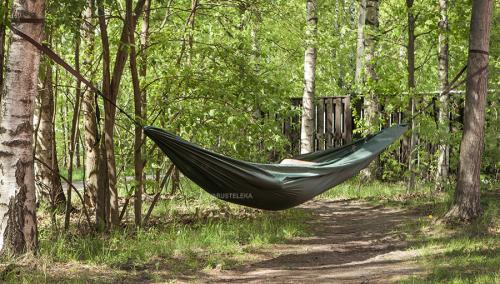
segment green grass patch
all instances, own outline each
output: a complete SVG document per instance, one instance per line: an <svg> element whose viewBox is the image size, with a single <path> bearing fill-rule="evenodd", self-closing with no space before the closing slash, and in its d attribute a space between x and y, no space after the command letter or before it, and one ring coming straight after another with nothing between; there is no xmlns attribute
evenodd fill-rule
<svg viewBox="0 0 500 284"><path fill-rule="evenodd" d="M416 212L420 217L408 222L401 227L402 232L410 243L411 248L418 250L422 256L419 261L426 271L425 276L412 277L401 282L405 283L500 283L500 189L500 185L490 180L483 179L481 201L484 212L481 218L469 224L446 224L444 217L452 202L455 185L451 184L443 191L435 191L433 184L420 185L414 192L407 192L406 184L388 184L377 182L366 184L353 180L342 184L321 195L320 198L329 199L358 199L379 205L405 208Z"/></svg>
<svg viewBox="0 0 500 284"><path fill-rule="evenodd" d="M142 230L137 230L130 228L117 229L108 235L103 236L89 235L71 235L44 230L40 236L41 254L50 257L53 261L60 262L74 261L91 264L106 264L112 267L122 268L130 266L134 268L150 264L154 259L180 272L184 272L209 267L233 265L235 261L234 257L250 250L298 236L306 234L306 228L303 222L307 214L298 209L277 213L263 213L253 218L240 218L236 217L207 219L193 219L188 222L176 221Z"/></svg>
<svg viewBox="0 0 500 284"><path fill-rule="evenodd" d="M500 194L497 190L485 190L482 195L483 216L470 224L458 224L450 225L441 220L436 221L430 218L423 218L409 225L408 235L413 246L421 251L422 255L421 262L429 273L423 278L412 278L407 280L408 283L500 283L500 220L498 203ZM437 207L437 216L443 216L445 211Z"/></svg>
<svg viewBox="0 0 500 284"><path fill-rule="evenodd" d="M73 169L73 173L72 177L73 181L82 181L84 177L84 170L83 166L79 168L74 167ZM68 169L66 168L62 168L61 166L60 170L60 174L66 178L68 178ZM63 183L65 182L63 181L62 181Z"/></svg>
<svg viewBox="0 0 500 284"><path fill-rule="evenodd" d="M481 201L484 212L480 218L469 224L448 224L444 217L453 200L454 186L450 185L445 191L434 191L432 185L419 186L416 191L408 193L403 185L376 183L362 186L360 192L354 184L346 183L321 196L324 198L347 199L353 198L393 207L403 207L416 212L420 217L406 223L401 228L412 248L418 250L422 256L419 261L426 271L425 276L412 277L403 281L403 283L500 283L500 216L499 211L500 191L497 183L483 183Z"/></svg>
<svg viewBox="0 0 500 284"><path fill-rule="evenodd" d="M69 264L73 267L88 265L102 268L107 267L116 276L99 280L99 273L91 271L86 274L68 272L56 277L53 273L47 273L40 265L29 271L16 269L0 277L0 281L19 283L60 282L66 283L107 282L121 282L122 277L130 282L132 275L140 274L138 281L166 279L164 273L168 273L173 278L180 275L193 275L204 269L219 268L227 269L246 261L261 249L273 244L282 243L295 237L308 235L309 229L306 222L312 216L306 211L299 208L277 212L267 212L233 205L217 200L194 185L183 180L181 190L174 198L161 200L155 208L147 228L137 229L133 226L133 208L130 206L124 219L126 225L104 234L89 232L83 219L77 221L84 225L79 227L74 219L69 233L62 232L63 215L58 215L55 227L51 224L43 206L39 209L40 223L40 253L37 259L45 262L47 266ZM149 207L151 198L146 198L144 212Z"/></svg>
<svg viewBox="0 0 500 284"><path fill-rule="evenodd" d="M327 191L320 196L320 198L325 199L360 199L372 201L383 199L387 197L391 197L400 194L405 194L406 190L403 184L394 183L394 184L379 182L375 182L369 183L363 182L358 179L354 179L343 183Z"/></svg>

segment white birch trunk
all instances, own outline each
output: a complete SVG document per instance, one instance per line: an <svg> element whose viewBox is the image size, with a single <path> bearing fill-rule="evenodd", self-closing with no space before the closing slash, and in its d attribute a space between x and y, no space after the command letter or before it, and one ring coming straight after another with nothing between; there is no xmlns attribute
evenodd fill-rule
<svg viewBox="0 0 500 284"><path fill-rule="evenodd" d="M439 35L438 39L439 43L438 52L438 74L441 92L445 91L448 87L448 68L449 64L448 57L449 48L448 39L448 19L447 12L448 0L439 0L440 21L438 25L439 29ZM436 177L437 186L441 187L444 182L448 179L449 165L449 144L445 142L438 146L439 155L438 159ZM449 121L448 117L449 113L449 94L441 94L439 98L439 111L438 118L440 130L440 133L449 133Z"/></svg>
<svg viewBox="0 0 500 284"><path fill-rule="evenodd" d="M303 105L301 131L301 152L302 154L314 151L314 118L315 110L314 106L315 86L316 53L315 41L316 37L318 20L316 10L317 4L316 0L307 0L306 5L307 12L306 45L304 64L304 82Z"/></svg>
<svg viewBox="0 0 500 284"><path fill-rule="evenodd" d="M366 19L366 0L359 0L359 13L357 33L357 41L356 58L355 81L358 87L361 86L362 82L363 58L364 54L364 27Z"/></svg>
<svg viewBox="0 0 500 284"><path fill-rule="evenodd" d="M29 43L13 33L11 38L4 89L2 91L2 104L0 108L0 248L3 252L8 251L15 254L20 254L26 252L35 252L37 247L36 201L34 180L33 133L33 119L35 100L37 93L37 84L40 55L37 49ZM14 0L12 18L20 21L27 18L43 19L44 15L45 0L34 0L30 1ZM13 21L12 25L16 28L38 41L42 39L43 27L42 23L17 23Z"/></svg>
<svg viewBox="0 0 500 284"><path fill-rule="evenodd" d="M85 158L85 180L86 190L84 195L86 204L93 207L96 206L97 191L99 182L99 146L96 142L98 128L96 118L96 113L95 94L90 90L85 90L83 97L83 109L82 107L84 122L84 145L86 153ZM91 71L92 63L94 56L95 41L94 36L95 12L94 1L90 0L84 13L84 21L82 25L84 49L83 53L84 55L82 65L84 73Z"/></svg>
<svg viewBox="0 0 500 284"><path fill-rule="evenodd" d="M374 81L379 80L375 70L376 36L379 26L379 0L366 0L365 22L363 34L364 54L364 64L362 64L366 77L366 81ZM377 96L372 90L364 95L364 121L366 129L366 134L370 134L379 130L379 105ZM368 180L374 180L377 176L380 165L379 159L377 159L361 172L362 176Z"/></svg>

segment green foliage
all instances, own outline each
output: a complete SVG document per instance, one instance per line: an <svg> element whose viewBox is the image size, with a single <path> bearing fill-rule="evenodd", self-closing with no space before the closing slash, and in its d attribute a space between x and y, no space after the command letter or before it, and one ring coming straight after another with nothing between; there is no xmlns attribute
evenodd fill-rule
<svg viewBox="0 0 500 284"><path fill-rule="evenodd" d="M305 1L242 1L237 5L217 5L210 2L201 4L195 15L195 29L186 24L190 14L191 0L153 2L150 24L151 33L147 50L148 75L140 84L148 93L146 123L163 127L212 150L238 158L260 162L286 156L289 142L282 134L281 120L298 113L290 105L290 97L301 97L303 88L303 59L305 32ZM406 110L411 96L418 96L420 107L426 105L434 95L420 95L438 90L437 61L437 25L439 18L437 3L424 1L414 3L413 11L416 16L416 88L413 94L407 94L406 50L407 38L407 9L404 1L381 2L379 32L369 30L378 40L374 61L379 80L369 81L358 90L362 92L375 91L385 114ZM358 7L357 2L319 1L318 20L316 96L351 95L355 93L354 80ZM79 16L87 4L84 0L50 2L46 14L53 48L69 62L74 62L76 41L81 21ZM448 17L450 29L450 79L466 64L470 8L469 1L450 2ZM418 172L422 175L436 166L436 157L422 145L449 142L452 148L452 170L456 169L460 138L460 127L448 134L438 129L430 116L419 118L417 123L420 140ZM69 74L59 70L57 77L57 105L56 129L58 141L67 141L75 94L75 81ZM498 91L491 93L489 99L483 169L491 173L498 169ZM133 140L129 120L119 113L116 130L117 162L124 173L131 173ZM121 30L124 5L123 1L104 1L113 59ZM133 113L133 100L130 73L126 71L120 85L118 102L128 113ZM95 53L92 62L92 74L84 74L90 78L102 78L101 43L96 25ZM384 156L385 164L384 177L390 180L403 175L405 170L392 156ZM490 89L498 89L498 48L492 43L490 80ZM147 171L154 172L153 163L159 163L155 153L146 157ZM461 106L460 95L453 95L452 112L457 114ZM59 158L67 155L67 143L57 143ZM492 28L492 42L500 36L499 29ZM493 26L498 26L498 12L495 13ZM140 24L135 32L140 33Z"/></svg>

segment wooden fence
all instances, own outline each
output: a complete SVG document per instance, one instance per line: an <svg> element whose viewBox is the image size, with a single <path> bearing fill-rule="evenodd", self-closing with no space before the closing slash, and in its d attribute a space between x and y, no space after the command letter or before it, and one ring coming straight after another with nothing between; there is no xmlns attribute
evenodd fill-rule
<svg viewBox="0 0 500 284"><path fill-rule="evenodd" d="M314 150L316 151L341 146L352 141L354 123L351 108L350 97L322 97L316 100L314 120L315 125L314 138ZM291 144L290 153L297 154L300 152L300 125L301 117L298 115L284 121L283 128L283 133L289 140ZM298 107L302 106L302 98L292 98L292 105Z"/></svg>

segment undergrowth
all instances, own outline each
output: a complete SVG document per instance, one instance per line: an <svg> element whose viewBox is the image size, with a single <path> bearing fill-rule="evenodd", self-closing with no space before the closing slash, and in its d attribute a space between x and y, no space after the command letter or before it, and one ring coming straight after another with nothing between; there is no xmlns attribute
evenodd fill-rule
<svg viewBox="0 0 500 284"><path fill-rule="evenodd" d="M70 232L61 231L62 215L59 213L55 227L44 212L45 207L41 206L40 239L40 252L33 264L25 260L4 259L4 263L10 263L0 275L1 282L31 283L48 282L85 283L90 282L157 281L189 275L193 277L205 269L227 269L247 261L252 254L269 245L285 242L294 237L308 235L310 230L305 222L312 217L307 211L299 208L278 212L267 212L230 205L215 199L184 179L180 191L174 196L166 195L156 206L148 226L137 230L133 225L133 208L129 208L124 218L126 225L105 234L97 234L85 228L83 217L74 216ZM354 199L385 206L405 208L414 212L416 217L399 228L411 247L419 252L419 262L425 270L424 274L403 280L404 283L500 283L500 226L499 209L500 191L497 183L483 183L482 195L483 217L469 224L450 224L443 218L453 200L453 184L441 191L436 191L432 184L422 185L412 192L408 192L404 184L389 184L377 182L367 184L354 180L342 184L321 195L318 199ZM56 273L49 268L53 265L60 267L63 263L69 265L68 271ZM90 271L80 271L81 266L89 266ZM146 198L145 212L152 198ZM96 267L105 271L93 271Z"/></svg>
<svg viewBox="0 0 500 284"><path fill-rule="evenodd" d="M120 282L124 279L130 280L131 275L137 275L136 281L153 280L166 270L168 275L162 275L161 279L178 277L180 275L194 275L205 269L228 269L247 260L249 255L267 246L285 241L298 236L308 235L308 228L305 221L310 218L310 214L300 208L278 212L267 212L230 205L217 200L185 181L180 193L174 197L161 200L156 207L148 225L140 230L133 226L133 208L130 208L124 218L125 225L102 234L90 231L80 213L73 213L72 226L67 233L62 228L63 214L58 214L55 225L51 221L45 205L39 208L40 229L39 238L40 247L39 256L27 262L23 260L5 258L1 261L8 266L0 276L0 282L28 283L53 282L85 283L90 282ZM59 273L50 269L52 265L60 266L64 264L69 265L69 271ZM71 272L73 267L91 266L91 271ZM104 272L93 271L96 267L107 267ZM150 204L150 198L146 198L145 211Z"/></svg>

